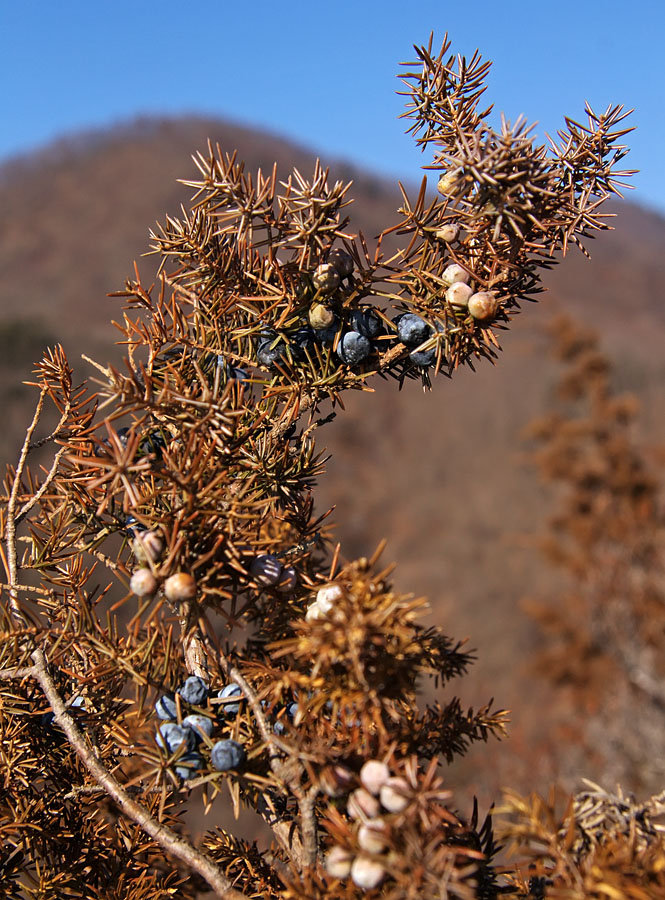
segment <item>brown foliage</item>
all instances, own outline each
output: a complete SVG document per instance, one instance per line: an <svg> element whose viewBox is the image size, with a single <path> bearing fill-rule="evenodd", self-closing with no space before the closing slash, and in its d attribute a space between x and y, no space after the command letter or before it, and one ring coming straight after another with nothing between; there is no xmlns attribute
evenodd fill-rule
<svg viewBox="0 0 665 900"><path fill-rule="evenodd" d="M623 113L615 107L581 125L570 120L550 152L533 142L522 122L493 131L478 106L488 65L449 56L447 40L436 58L430 46L417 48L419 70L406 73L412 128L424 148L434 144L440 197L428 202L425 181L414 203L405 194L400 223L386 231L404 238L404 247L388 258L346 227L347 183L333 183L318 162L310 180L296 170L281 184L273 173L248 176L240 162L211 145L194 159L199 170L193 206L152 234L160 265L158 283L144 285L138 272L116 295L126 302L119 329L128 354L123 370L98 365L95 383L78 386L61 346L49 351L36 368L37 407L16 466L8 469L0 517L5 572L0 653L5 789L0 802L0 826L11 838L1 884L8 896L110 896L155 899L175 891L189 897L205 882L219 897L352 897L369 890L387 897L495 897L499 893L491 828L474 817L465 822L452 808L436 766L504 729L503 712L463 710L448 685L471 661L459 644L420 623L422 603L395 591L378 557L345 563L332 545L324 516L315 516L312 492L323 465L314 436L341 405L344 390L365 390L373 374L430 385L430 377L496 354L497 336L523 301L539 291L539 270L554 263L554 253L606 226L597 208L616 189ZM260 848L218 829L194 846L179 819L192 792L210 813L219 797L255 811L273 834L270 846ZM417 688L429 677L443 694L442 701L421 709ZM51 467L32 472L27 459L40 447L53 448ZM367 784L366 762L378 764L383 780ZM331 867L334 849L347 854L348 870ZM42 415L49 403L58 421L43 433ZM88 853L94 844L101 860L93 872Z"/></svg>
<svg viewBox="0 0 665 900"><path fill-rule="evenodd" d="M662 780L661 762L663 693L663 541L665 536L661 484L657 461L635 436L636 398L613 390L609 361L599 348L596 337L567 319L558 319L553 328L556 355L565 368L559 385L560 409L532 424L528 432L540 445L533 458L545 480L561 485L558 509L541 544L547 558L567 573L569 588L550 602L531 600L528 607L547 633L547 644L538 661L538 670L569 693L560 716L597 755L597 777L619 781L635 790L657 790Z"/></svg>

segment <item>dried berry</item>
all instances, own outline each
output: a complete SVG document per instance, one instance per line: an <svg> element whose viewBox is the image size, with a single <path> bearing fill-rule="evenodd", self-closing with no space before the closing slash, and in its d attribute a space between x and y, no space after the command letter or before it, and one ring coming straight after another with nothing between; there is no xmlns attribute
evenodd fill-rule
<svg viewBox="0 0 665 900"><path fill-rule="evenodd" d="M311 307L308 313L308 318L310 326L316 331L320 331L329 328L335 321L336 317L333 310L321 303L314 303Z"/></svg>
<svg viewBox="0 0 665 900"><path fill-rule="evenodd" d="M469 273L461 266L455 263L453 263L446 267L442 275L442 280L444 284L451 285L456 282L468 283L470 279Z"/></svg>
<svg viewBox="0 0 665 900"><path fill-rule="evenodd" d="M154 596L158 588L158 583L151 571L146 568L142 568L135 571L132 575L129 586L131 591L139 597L149 597Z"/></svg>
<svg viewBox="0 0 665 900"><path fill-rule="evenodd" d="M375 818L363 823L359 828L358 833L358 842L361 848L369 853L381 853L386 849L389 843L388 836L388 827L385 821L380 818Z"/></svg>
<svg viewBox="0 0 665 900"><path fill-rule="evenodd" d="M171 602L183 602L194 598L196 594L196 581L192 576L186 573L181 572L171 575L164 583L164 594Z"/></svg>
<svg viewBox="0 0 665 900"><path fill-rule="evenodd" d="M447 243L454 242L458 238L460 230L459 225L450 223L442 226L441 228L436 231L436 238Z"/></svg>
<svg viewBox="0 0 665 900"><path fill-rule="evenodd" d="M154 530L147 530L138 532L134 537L132 543L132 548L136 559L140 562L154 563L158 561L163 551L164 545L162 538Z"/></svg>
<svg viewBox="0 0 665 900"><path fill-rule="evenodd" d="M364 820L374 818L378 816L380 811L380 806L378 800L364 788L358 788L350 794L347 804L347 812L351 818Z"/></svg>
<svg viewBox="0 0 665 900"><path fill-rule="evenodd" d="M325 865L327 873L335 878L343 879L349 876L354 856L352 852L346 848L336 845L331 848L326 857Z"/></svg>
<svg viewBox="0 0 665 900"><path fill-rule="evenodd" d="M354 883L360 888L366 890L370 890L376 888L385 877L386 871L381 863L368 856L361 855L355 858L351 866L351 877Z"/></svg>
<svg viewBox="0 0 665 900"><path fill-rule="evenodd" d="M364 788L374 795L378 795L382 786L390 777L390 770L386 763L376 760L369 760L363 764L360 773L360 781Z"/></svg>
<svg viewBox="0 0 665 900"><path fill-rule="evenodd" d="M473 289L467 284L458 280L452 284L447 290L445 295L446 299L452 306L463 307L467 306L469 300L473 293Z"/></svg>
<svg viewBox="0 0 665 900"><path fill-rule="evenodd" d="M437 188L438 192L445 196L452 196L458 193L463 181L463 174L460 168L443 173L439 178L437 184Z"/></svg>
<svg viewBox="0 0 665 900"><path fill-rule="evenodd" d="M340 275L336 267L331 264L326 263L319 266L315 271L312 281L316 290L325 295L333 293L340 284Z"/></svg>
<svg viewBox="0 0 665 900"><path fill-rule="evenodd" d="M380 790L380 800L383 807L390 812L397 813L403 811L408 805L410 801L410 789L408 784L404 778L397 776L391 776L383 785Z"/></svg>
<svg viewBox="0 0 665 900"><path fill-rule="evenodd" d="M473 294L468 301L468 309L473 318L479 321L489 321L495 317L498 307L498 301L495 293L491 291L482 291Z"/></svg>

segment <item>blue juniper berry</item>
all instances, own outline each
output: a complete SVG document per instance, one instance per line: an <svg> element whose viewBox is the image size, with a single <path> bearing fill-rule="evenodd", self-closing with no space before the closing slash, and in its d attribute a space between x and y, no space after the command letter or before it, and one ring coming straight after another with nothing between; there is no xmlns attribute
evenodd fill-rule
<svg viewBox="0 0 665 900"><path fill-rule="evenodd" d="M185 681L178 689L178 693L183 700L188 704L197 706L202 704L206 699L208 695L208 687L204 681L199 676L189 676Z"/></svg>
<svg viewBox="0 0 665 900"><path fill-rule="evenodd" d="M220 771L224 771L240 768L246 759L246 754L243 747L235 741L230 739L224 739L217 742L213 747L211 753L211 760L213 767Z"/></svg>

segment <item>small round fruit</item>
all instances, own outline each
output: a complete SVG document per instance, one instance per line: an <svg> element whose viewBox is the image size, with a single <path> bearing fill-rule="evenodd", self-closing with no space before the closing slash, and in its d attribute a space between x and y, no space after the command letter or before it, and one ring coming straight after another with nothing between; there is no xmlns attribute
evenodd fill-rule
<svg viewBox="0 0 665 900"><path fill-rule="evenodd" d="M356 366L369 356L371 352L371 344L368 338L354 331L350 331L344 334L337 347L337 354L343 363L351 367Z"/></svg>
<svg viewBox="0 0 665 900"><path fill-rule="evenodd" d="M338 798L347 794L354 780L353 772L341 766L328 766L320 773L320 785L325 794L334 798Z"/></svg>
<svg viewBox="0 0 665 900"><path fill-rule="evenodd" d="M186 703L197 706L201 705L206 699L208 695L208 687L201 677L192 675L187 678L183 684L179 687L177 692Z"/></svg>
<svg viewBox="0 0 665 900"><path fill-rule="evenodd" d="M387 833L388 829L385 820L379 818L375 818L363 823L358 830L358 842L361 848L369 853L380 853L384 851L389 844Z"/></svg>
<svg viewBox="0 0 665 900"><path fill-rule="evenodd" d="M468 305L469 311L473 318L479 321L487 321L493 319L496 314L498 307L498 301L496 295L493 291L481 291L475 293L469 298Z"/></svg>
<svg viewBox="0 0 665 900"><path fill-rule="evenodd" d="M404 778L397 776L392 776L383 784L380 790L380 800L383 807L390 812L397 813L402 812L409 805L411 792L408 784Z"/></svg>
<svg viewBox="0 0 665 900"><path fill-rule="evenodd" d="M452 306L463 307L467 306L469 300L473 293L473 289L467 284L458 280L452 284L447 290L445 295L447 300Z"/></svg>
<svg viewBox="0 0 665 900"><path fill-rule="evenodd" d="M390 771L386 763L376 760L370 760L364 763L360 771L360 780L363 787L373 795L378 796L381 788L387 781L390 777Z"/></svg>
<svg viewBox="0 0 665 900"><path fill-rule="evenodd" d="M282 563L274 556L270 554L261 554L254 559L251 564L249 570L251 576L258 584L266 586L272 586L278 583L281 577L283 569Z"/></svg>
<svg viewBox="0 0 665 900"><path fill-rule="evenodd" d="M194 734L198 743L204 735L211 738L214 728L214 723L210 717L199 714L190 714L183 719L183 726L189 728Z"/></svg>
<svg viewBox="0 0 665 900"><path fill-rule="evenodd" d="M426 368L433 365L436 361L436 357L437 351L435 347L429 349L420 351L416 350L412 351L409 355L409 358L414 365L422 368Z"/></svg>
<svg viewBox="0 0 665 900"><path fill-rule="evenodd" d="M158 586L157 581L150 570L146 568L142 568L135 571L131 577L129 586L131 591L136 595L140 597L151 597L156 593Z"/></svg>
<svg viewBox="0 0 665 900"><path fill-rule="evenodd" d="M168 577L164 583L164 593L168 600L175 602L182 602L193 599L196 594L196 581L189 573L179 572Z"/></svg>
<svg viewBox="0 0 665 900"><path fill-rule="evenodd" d="M246 755L245 751L241 745L235 741L230 739L225 739L217 742L213 747L211 753L211 760L213 767L219 771L227 771L233 769L238 769L242 766L246 759Z"/></svg>
<svg viewBox="0 0 665 900"><path fill-rule="evenodd" d="M296 571L293 567L289 566L283 569L279 580L275 586L278 591L286 593L293 591L297 584L297 575Z"/></svg>
<svg viewBox="0 0 665 900"><path fill-rule="evenodd" d="M333 293L340 284L340 276L339 272L335 266L329 263L325 263L318 266L314 273L312 281L316 290L325 295Z"/></svg>
<svg viewBox="0 0 665 900"><path fill-rule="evenodd" d="M418 345L427 339L430 333L430 328L426 321L420 317L414 314L405 314L399 318L397 325L397 332L399 340L403 343L409 345Z"/></svg>
<svg viewBox="0 0 665 900"><path fill-rule="evenodd" d="M368 856L362 855L355 858L351 866L350 874L353 881L356 886L364 890L371 890L377 887L384 878L386 871L381 863Z"/></svg>
<svg viewBox="0 0 665 900"><path fill-rule="evenodd" d="M137 561L154 563L158 561L163 551L164 546L162 538L154 531L150 530L138 532L134 537L132 543L132 548Z"/></svg>
<svg viewBox="0 0 665 900"><path fill-rule="evenodd" d="M327 260L328 264L333 265L341 277L347 277L352 274L354 267L353 257L341 248L335 248L329 252Z"/></svg>
<svg viewBox="0 0 665 900"><path fill-rule="evenodd" d="M349 319L349 323L353 331L357 332L367 338L372 339L377 337L382 333L384 329L382 321L380 317L370 309L356 309L351 312Z"/></svg>
<svg viewBox="0 0 665 900"><path fill-rule="evenodd" d="M226 685L223 689L218 692L218 697L225 700L232 697L236 697L242 699L243 695L240 686L234 683L231 683ZM220 704L220 710L223 715L236 715L240 709L240 702L225 703Z"/></svg>
<svg viewBox="0 0 665 900"><path fill-rule="evenodd" d="M376 818L379 814L380 808L378 800L364 788L358 788L350 794L347 804L347 812L351 818L364 820Z"/></svg>
<svg viewBox="0 0 665 900"><path fill-rule="evenodd" d="M270 368L282 361L283 357L282 351L283 349L281 342L276 342L276 335L269 335L260 340L257 349L257 360L260 365Z"/></svg>
<svg viewBox="0 0 665 900"><path fill-rule="evenodd" d="M336 604L344 595L344 591L340 584L330 584L323 587L318 590L315 603L323 615L329 614L334 608Z"/></svg>
<svg viewBox="0 0 665 900"><path fill-rule="evenodd" d="M170 732L175 728L179 727L175 722L167 721L161 724L157 730L155 738L157 745L162 748L167 748L167 739Z"/></svg>
<svg viewBox="0 0 665 900"><path fill-rule="evenodd" d="M179 758L175 767L175 772L181 779L186 780L191 778L203 767L204 761L202 756L196 752L191 752Z"/></svg>
<svg viewBox="0 0 665 900"><path fill-rule="evenodd" d="M332 325L335 320L335 314L330 308L321 303L314 303L310 308L308 314L308 322L315 331L320 331L326 329Z"/></svg>
<svg viewBox="0 0 665 900"><path fill-rule="evenodd" d="M325 618L325 614L320 607L316 601L308 606L305 616L305 620L309 622L316 621Z"/></svg>
<svg viewBox="0 0 665 900"><path fill-rule="evenodd" d="M436 231L436 238L447 243L454 242L458 238L460 230L459 225L450 223L444 225Z"/></svg>
<svg viewBox="0 0 665 900"><path fill-rule="evenodd" d="M314 337L317 342L321 344L332 344L334 341L339 329L339 321L336 315L333 322L333 323L327 327L313 331Z"/></svg>
<svg viewBox="0 0 665 900"><path fill-rule="evenodd" d="M343 879L349 876L354 856L352 852L346 848L336 845L331 848L327 855L325 865L327 873L333 878Z"/></svg>
<svg viewBox="0 0 665 900"><path fill-rule="evenodd" d="M447 266L442 275L442 279L445 284L450 285L456 282L468 283L470 279L470 274L461 266L455 263L453 263Z"/></svg>
<svg viewBox="0 0 665 900"><path fill-rule="evenodd" d="M439 178L437 184L437 190L444 196L451 196L455 194L460 186L462 181L462 175L461 170L455 169L443 173Z"/></svg>
<svg viewBox="0 0 665 900"><path fill-rule="evenodd" d="M191 729L172 723L168 722L159 727L159 734L163 740L163 744L158 738L157 743L161 746L165 746L170 753L175 753L183 744L186 752L192 751L196 745L196 737Z"/></svg>
<svg viewBox="0 0 665 900"><path fill-rule="evenodd" d="M155 705L155 712L160 719L167 720L175 719L177 715L177 708L175 699L170 695L164 695L158 699Z"/></svg>

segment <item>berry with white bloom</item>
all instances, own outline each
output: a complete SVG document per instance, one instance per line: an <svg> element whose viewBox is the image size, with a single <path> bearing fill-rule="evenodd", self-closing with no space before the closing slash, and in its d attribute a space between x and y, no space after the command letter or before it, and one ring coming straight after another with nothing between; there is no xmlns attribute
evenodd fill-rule
<svg viewBox="0 0 665 900"><path fill-rule="evenodd" d="M242 766L246 759L246 754L242 746L235 741L230 739L225 739L217 742L213 747L211 753L211 760L213 767L220 771L227 771L231 769L238 769Z"/></svg>
<svg viewBox="0 0 665 900"><path fill-rule="evenodd" d="M498 301L496 295L493 291L482 291L474 293L469 299L468 304L469 311L473 318L479 321L489 321L495 317L498 307Z"/></svg>
<svg viewBox="0 0 665 900"><path fill-rule="evenodd" d="M243 695L240 686L234 683L230 683L218 692L218 697L224 700L235 697L242 699ZM221 704L220 705L221 712L226 715L235 715L239 712L240 706L240 702L225 703Z"/></svg>
<svg viewBox="0 0 665 900"><path fill-rule="evenodd" d="M390 777L390 770L386 763L376 760L370 760L364 763L360 771L360 780L363 787L373 795L378 795L382 786L387 782Z"/></svg>
<svg viewBox="0 0 665 900"><path fill-rule="evenodd" d="M399 317L397 323L397 332L399 340L403 343L409 345L418 345L427 339L430 334L430 328L426 321L419 316L409 313Z"/></svg>
<svg viewBox="0 0 665 900"><path fill-rule="evenodd" d="M160 719L167 720L175 719L177 715L177 708L175 699L170 695L164 695L158 699L155 705L155 710L157 715Z"/></svg>
<svg viewBox="0 0 665 900"><path fill-rule="evenodd" d="M327 873L335 878L343 879L349 876L354 856L352 852L346 848L336 845L331 848L327 855L325 865Z"/></svg>
<svg viewBox="0 0 665 900"><path fill-rule="evenodd" d="M363 335L355 331L349 331L344 334L337 347L337 354L342 361L347 365L351 367L356 366L370 355L372 347L369 339Z"/></svg>
<svg viewBox="0 0 665 900"><path fill-rule="evenodd" d="M185 681L178 689L178 693L185 702L191 705L199 706L205 701L208 695L208 686L199 676L189 676Z"/></svg>
<svg viewBox="0 0 665 900"><path fill-rule="evenodd" d="M380 808L378 800L364 788L358 788L350 794L347 804L347 812L351 818L364 820L376 818L380 812Z"/></svg>
<svg viewBox="0 0 665 900"><path fill-rule="evenodd" d="M211 738L214 728L214 723L210 717L199 714L190 714L183 719L183 726L191 729L198 743L204 735Z"/></svg>
<svg viewBox="0 0 665 900"><path fill-rule="evenodd" d="M129 586L131 591L139 597L151 597L156 593L158 586L157 580L149 569L142 568L135 571L132 575Z"/></svg>
<svg viewBox="0 0 665 900"><path fill-rule="evenodd" d="M470 279L469 273L461 266L455 263L453 263L446 267L442 275L442 279L445 284L450 285L456 282L468 283Z"/></svg>
<svg viewBox="0 0 665 900"><path fill-rule="evenodd" d="M452 306L463 307L467 306L470 298L473 294L473 289L467 284L461 281L457 281L448 287L445 295L446 299Z"/></svg>
<svg viewBox="0 0 665 900"><path fill-rule="evenodd" d="M383 784L380 790L380 800L383 807L390 812L397 813L401 812L409 805L411 792L408 784L405 779L399 776L392 776Z"/></svg>
<svg viewBox="0 0 665 900"><path fill-rule="evenodd" d="M358 842L361 848L369 853L380 853L384 851L388 845L388 830L387 823L382 818L375 818L363 823L358 830Z"/></svg>
<svg viewBox="0 0 665 900"><path fill-rule="evenodd" d="M268 586L276 585L280 580L283 568L282 563L274 556L270 554L263 554L256 557L252 562L249 569L250 574L254 581L261 585Z"/></svg>
<svg viewBox="0 0 665 900"><path fill-rule="evenodd" d="M196 581L189 573L179 572L168 577L164 583L164 593L168 600L172 602L182 602L193 599L196 594Z"/></svg>
<svg viewBox="0 0 665 900"><path fill-rule="evenodd" d="M369 856L361 855L354 859L352 864L350 873L354 884L360 888L366 890L370 890L376 888L384 878L386 872L382 864Z"/></svg>

